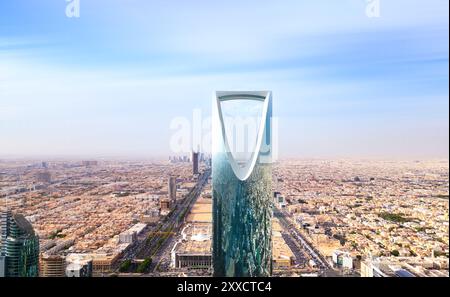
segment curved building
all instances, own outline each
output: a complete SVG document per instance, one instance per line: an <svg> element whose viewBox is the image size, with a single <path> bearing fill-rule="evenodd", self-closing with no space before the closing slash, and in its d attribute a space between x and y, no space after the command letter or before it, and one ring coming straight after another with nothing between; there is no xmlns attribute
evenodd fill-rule
<svg viewBox="0 0 450 297"><path fill-rule="evenodd" d="M271 276L272 266L271 221L272 214L271 201L272 184L271 160L271 131L272 103L271 92L266 91L258 92L216 92L213 102L213 141L212 154L213 220L213 262L214 276L235 276L239 277L254 276Z"/></svg>
<svg viewBox="0 0 450 297"><path fill-rule="evenodd" d="M1 251L4 262L4 275L7 277L38 277L39 261L39 240L33 229L32 225L27 221L23 215L19 214L13 214L9 211L3 213L1 217L2 232L2 242Z"/></svg>

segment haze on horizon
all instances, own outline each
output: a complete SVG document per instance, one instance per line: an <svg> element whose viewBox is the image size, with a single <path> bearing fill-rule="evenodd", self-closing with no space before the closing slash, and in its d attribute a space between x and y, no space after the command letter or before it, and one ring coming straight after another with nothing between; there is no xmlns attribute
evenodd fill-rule
<svg viewBox="0 0 450 297"><path fill-rule="evenodd" d="M273 92L274 115L279 118L279 157L331 157L448 158L449 140L448 1L432 0L381 0L380 18L366 17L366 0L330 1L325 0L311 1L288 0L282 6L276 1L143 1L80 0L80 18L68 18L65 14L66 2L62 0L27 1L23 0L0 1L0 158L15 156L121 156L150 157L172 155L169 149L171 120L176 117L192 118L193 108L201 108L204 117L210 115L213 90L269 90Z"/></svg>

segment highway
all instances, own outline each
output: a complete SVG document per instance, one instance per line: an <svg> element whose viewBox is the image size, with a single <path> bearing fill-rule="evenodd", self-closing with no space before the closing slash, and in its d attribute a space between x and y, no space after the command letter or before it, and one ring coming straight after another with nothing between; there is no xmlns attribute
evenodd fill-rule
<svg viewBox="0 0 450 297"><path fill-rule="evenodd" d="M297 241L312 258L315 262L318 267L322 270L327 269L332 269L331 265L328 262L312 244L307 241L297 229L297 228L288 218L288 214L281 210L274 208L274 215L277 217L284 228L289 231L290 235Z"/></svg>
<svg viewBox="0 0 450 297"><path fill-rule="evenodd" d="M305 267L308 265L308 261L310 258L305 252L304 248L298 242L287 230L282 232L282 236L284 240L287 245L291 250L293 253L295 257L295 265L298 267Z"/></svg>
<svg viewBox="0 0 450 297"><path fill-rule="evenodd" d="M126 259L139 259L152 258L152 263L148 270L150 274L158 274L167 269L170 262L170 247L173 245L174 235L178 233L180 228L183 224L184 218L189 212L191 208L201 193L210 175L210 171L207 171L199 177L199 181L183 201L176 205L171 214L156 226L150 227L143 235L138 238L138 242L124 254L120 262ZM332 268L326 259L320 253L300 232L290 219L288 214L284 211L274 208L274 214L278 219L286 232L283 236L295 255L299 264L302 266L306 264L307 258L312 258L320 270L327 270ZM305 258L305 253L309 256Z"/></svg>
<svg viewBox="0 0 450 297"><path fill-rule="evenodd" d="M157 225L145 232L145 235L140 237L137 244L133 247L122 257L121 261L128 259L139 259L152 258L152 263L149 270L154 272L160 262L165 249L173 238L173 235L176 234L183 223L185 217L189 212L191 208L201 193L210 175L210 170L206 170L199 178L199 180L196 185L182 202L176 205L172 212L161 222Z"/></svg>

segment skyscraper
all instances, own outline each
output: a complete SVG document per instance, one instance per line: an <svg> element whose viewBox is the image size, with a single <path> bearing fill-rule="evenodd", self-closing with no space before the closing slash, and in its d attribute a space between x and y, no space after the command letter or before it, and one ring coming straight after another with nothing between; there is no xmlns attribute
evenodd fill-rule
<svg viewBox="0 0 450 297"><path fill-rule="evenodd" d="M3 266L3 272L5 277L34 277L38 276L39 253L39 238L35 233L31 224L27 221L23 215L19 214L14 214L10 211L4 211L0 217L1 222L0 222L2 234L1 237L2 239L0 249L0 266Z"/></svg>
<svg viewBox="0 0 450 297"><path fill-rule="evenodd" d="M51 181L51 176L50 172L46 171L42 171L44 172L38 172L36 176L38 182L46 183L50 183Z"/></svg>
<svg viewBox="0 0 450 297"><path fill-rule="evenodd" d="M193 173L194 175L199 173L199 169L198 171L199 165L199 153L197 152L192 152L192 157L193 169Z"/></svg>
<svg viewBox="0 0 450 297"><path fill-rule="evenodd" d="M168 186L168 193L169 199L173 202L177 201L176 200L177 185L176 184L176 177L172 176L169 177Z"/></svg>
<svg viewBox="0 0 450 297"><path fill-rule="evenodd" d="M4 211L0 212L0 277L4 277L6 272L6 256L5 258L6 250L5 252L7 234L9 229L10 221L9 217L11 216L11 210L6 210L8 211Z"/></svg>
<svg viewBox="0 0 450 297"><path fill-rule="evenodd" d="M213 143L212 176L213 198L213 267L215 276L270 276L272 268L271 221L272 211L271 160L272 154L271 135L272 100L270 91L259 92L216 92L213 102Z"/></svg>

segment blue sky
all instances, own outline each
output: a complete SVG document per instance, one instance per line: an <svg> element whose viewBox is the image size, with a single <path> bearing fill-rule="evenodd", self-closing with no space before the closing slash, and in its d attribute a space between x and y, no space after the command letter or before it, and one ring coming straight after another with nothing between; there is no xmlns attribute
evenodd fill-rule
<svg viewBox="0 0 450 297"><path fill-rule="evenodd" d="M274 113L279 119L280 155L304 157L448 157L449 130L448 63L448 0L380 0L380 18L367 18L365 0L208 1L80 0L80 18L67 18L65 12L67 3L63 0L5 0L0 2L0 156L63 155L146 156L169 155L170 121L177 116L192 117L193 108L201 108L205 115L210 114L212 91L217 90L273 90Z"/></svg>

